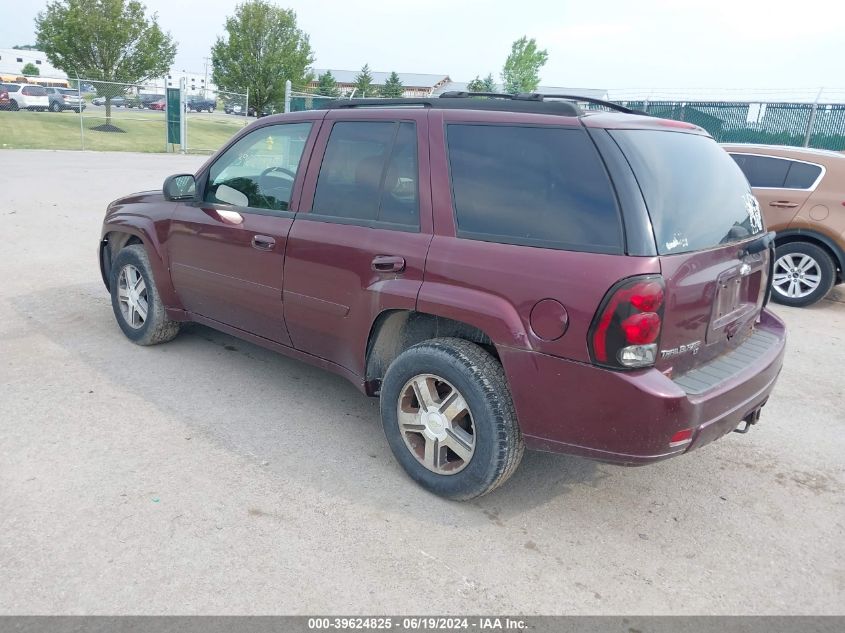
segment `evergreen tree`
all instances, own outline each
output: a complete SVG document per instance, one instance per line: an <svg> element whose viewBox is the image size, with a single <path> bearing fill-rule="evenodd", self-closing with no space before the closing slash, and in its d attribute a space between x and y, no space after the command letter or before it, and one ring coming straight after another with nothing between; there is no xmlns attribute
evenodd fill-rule
<svg viewBox="0 0 845 633"><path fill-rule="evenodd" d="M385 83L381 88L380 92L380 96L386 98L401 98L404 94L404 87L397 73L392 71Z"/></svg>
<svg viewBox="0 0 845 633"><path fill-rule="evenodd" d="M30 62L23 66L21 73L26 76L36 76L40 75L40 71L38 67L34 64Z"/></svg>
<svg viewBox="0 0 845 633"><path fill-rule="evenodd" d="M373 79L368 64L365 64L359 73L355 78L355 97L362 98L366 97L368 94L372 96L374 92L373 83Z"/></svg>
<svg viewBox="0 0 845 633"><path fill-rule="evenodd" d="M333 97L340 97L340 92L337 83L330 70L328 70L318 77L318 85L316 91L318 95Z"/></svg>

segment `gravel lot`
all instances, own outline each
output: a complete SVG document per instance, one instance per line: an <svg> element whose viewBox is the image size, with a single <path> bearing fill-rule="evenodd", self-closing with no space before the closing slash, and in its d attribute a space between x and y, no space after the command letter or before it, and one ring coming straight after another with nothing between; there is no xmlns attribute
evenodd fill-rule
<svg viewBox="0 0 845 633"><path fill-rule="evenodd" d="M129 344L116 325L97 267L96 248L105 205L120 194L159 187L166 174L198 168L203 157L9 150L1 152L0 247L0 614L348 613L845 614L844 484L845 480L845 303L827 300L808 310L776 308L791 328L785 371L759 425L746 436L733 434L691 455L647 467L628 469L563 456L529 453L509 484L479 501L461 505L431 496L414 485L394 462L380 429L376 401L367 399L340 378L203 327L193 325L171 344L146 349Z"/></svg>

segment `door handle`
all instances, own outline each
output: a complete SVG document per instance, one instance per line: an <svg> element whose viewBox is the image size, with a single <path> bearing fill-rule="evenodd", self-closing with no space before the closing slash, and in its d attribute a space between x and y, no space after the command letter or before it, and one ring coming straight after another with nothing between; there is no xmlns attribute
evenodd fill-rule
<svg viewBox="0 0 845 633"><path fill-rule="evenodd" d="M377 272L401 272L405 269L406 263L404 257L379 255L372 260L372 269Z"/></svg>
<svg viewBox="0 0 845 633"><path fill-rule="evenodd" d="M257 250L268 251L272 251L275 246L275 239L271 237L262 235L256 235L252 237L251 246Z"/></svg>
<svg viewBox="0 0 845 633"><path fill-rule="evenodd" d="M783 208L796 208L799 204L787 201L773 201L769 203L772 207Z"/></svg>

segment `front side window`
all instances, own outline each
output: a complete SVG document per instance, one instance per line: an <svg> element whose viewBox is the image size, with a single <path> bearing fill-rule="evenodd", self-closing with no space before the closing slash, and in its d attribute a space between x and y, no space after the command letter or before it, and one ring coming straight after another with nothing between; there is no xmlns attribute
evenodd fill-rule
<svg viewBox="0 0 845 633"><path fill-rule="evenodd" d="M319 174L312 210L314 214L361 224L380 223L402 227L419 227L417 145L415 124L410 122L370 121L336 122L332 129Z"/></svg>
<svg viewBox="0 0 845 633"><path fill-rule="evenodd" d="M245 136L224 152L210 168L204 200L211 203L220 203L273 211L288 211L294 183L299 167L302 154L312 126L310 122L265 126Z"/></svg>
<svg viewBox="0 0 845 633"><path fill-rule="evenodd" d="M487 241L566 250L612 253L621 252L623 243L621 222L611 184L597 151L584 130L574 128L467 124L450 124L447 128L447 143L458 237Z"/></svg>
<svg viewBox="0 0 845 633"><path fill-rule="evenodd" d="M783 188L790 165L790 161L776 158L744 154L732 154L731 156L743 172L752 187L763 188Z"/></svg>

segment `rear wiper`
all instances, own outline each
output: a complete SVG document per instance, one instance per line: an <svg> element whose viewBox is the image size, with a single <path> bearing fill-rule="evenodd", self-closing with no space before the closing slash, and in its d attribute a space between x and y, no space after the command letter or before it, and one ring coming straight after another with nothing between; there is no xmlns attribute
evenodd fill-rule
<svg viewBox="0 0 845 633"><path fill-rule="evenodd" d="M749 255L753 255L769 248L774 241L776 234L775 232L769 232L765 234L745 245L739 254L739 258Z"/></svg>

